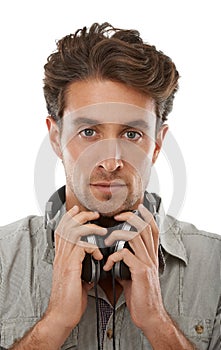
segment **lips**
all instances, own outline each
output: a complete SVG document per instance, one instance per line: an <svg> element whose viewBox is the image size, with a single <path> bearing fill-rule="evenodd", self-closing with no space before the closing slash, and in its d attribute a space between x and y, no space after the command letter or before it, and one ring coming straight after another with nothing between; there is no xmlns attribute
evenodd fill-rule
<svg viewBox="0 0 221 350"><path fill-rule="evenodd" d="M126 186L126 185L124 181L115 180L113 181L100 181L91 183L90 185L95 187L99 186L97 187L119 187Z"/></svg>
<svg viewBox="0 0 221 350"><path fill-rule="evenodd" d="M123 182L117 181L109 181L111 182L102 181L100 182L94 182L89 185L93 187L93 188L98 190L102 192L108 193L120 190L121 189L127 185L122 181Z"/></svg>

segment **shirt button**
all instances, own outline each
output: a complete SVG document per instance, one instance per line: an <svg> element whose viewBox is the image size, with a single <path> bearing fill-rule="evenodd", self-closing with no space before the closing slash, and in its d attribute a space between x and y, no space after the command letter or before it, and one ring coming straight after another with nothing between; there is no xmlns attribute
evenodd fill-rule
<svg viewBox="0 0 221 350"><path fill-rule="evenodd" d="M202 334L204 331L204 327L201 325L199 324L195 326L195 329L198 334Z"/></svg>
<svg viewBox="0 0 221 350"><path fill-rule="evenodd" d="M113 333L112 329L108 329L107 331L107 335L108 339L112 339L113 335Z"/></svg>

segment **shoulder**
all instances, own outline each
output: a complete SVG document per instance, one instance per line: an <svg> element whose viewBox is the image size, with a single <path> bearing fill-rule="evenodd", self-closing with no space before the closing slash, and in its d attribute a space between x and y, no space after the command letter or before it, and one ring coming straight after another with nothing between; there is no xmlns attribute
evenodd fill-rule
<svg viewBox="0 0 221 350"><path fill-rule="evenodd" d="M221 235L203 230L202 229L198 229L194 224L176 219L174 217L167 215L167 218L171 225L174 227L178 229L178 233L186 237L190 236L191 237L197 236L197 238L201 237L204 238L208 238L208 240L215 240L219 242L221 242Z"/></svg>
<svg viewBox="0 0 221 350"><path fill-rule="evenodd" d="M6 241L10 241L17 238L22 235L23 237L26 233L26 235L30 236L36 235L39 231L39 230L43 229L44 225L44 220L42 216L31 215L26 217L12 223L0 227L0 242Z"/></svg>
<svg viewBox="0 0 221 350"><path fill-rule="evenodd" d="M221 251L221 235L203 230L197 228L194 224L178 220L170 216L166 216L170 228L172 229L168 230L174 235L178 237L182 242L187 251L191 252L196 256L202 257L202 255L208 257L212 255L220 259Z"/></svg>

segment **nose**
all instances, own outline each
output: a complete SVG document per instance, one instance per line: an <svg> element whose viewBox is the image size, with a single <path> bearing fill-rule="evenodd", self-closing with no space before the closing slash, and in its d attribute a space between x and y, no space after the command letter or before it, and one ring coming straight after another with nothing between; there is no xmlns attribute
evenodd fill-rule
<svg viewBox="0 0 221 350"><path fill-rule="evenodd" d="M103 169L108 172L113 172L122 168L123 168L122 154L122 146L120 146L119 141L117 138L112 138L104 141L102 145L102 149L103 159L99 161L98 167Z"/></svg>
<svg viewBox="0 0 221 350"><path fill-rule="evenodd" d="M123 163L121 159L111 158L103 160L99 164L99 168L103 168L105 171L110 172L110 173L123 168Z"/></svg>

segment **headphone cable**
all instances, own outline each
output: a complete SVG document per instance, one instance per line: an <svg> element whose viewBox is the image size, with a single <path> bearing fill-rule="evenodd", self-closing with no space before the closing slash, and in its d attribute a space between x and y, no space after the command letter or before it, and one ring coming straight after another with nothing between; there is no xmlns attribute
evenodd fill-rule
<svg viewBox="0 0 221 350"><path fill-rule="evenodd" d="M112 325L113 331L113 350L117 349L116 348L115 339L115 327L116 311L116 296L115 279L115 270L113 266L112 271L112 280L113 296L113 327Z"/></svg>
<svg viewBox="0 0 221 350"><path fill-rule="evenodd" d="M96 310L96 314L97 332L97 336L98 350L101 350L100 337L100 314L98 296L98 261L94 260L95 262L95 279L94 286L95 292ZM115 279L114 266L112 269L112 278L113 298L113 326L112 324L113 332L113 350L116 350L115 334L115 330L116 310L116 296Z"/></svg>
<svg viewBox="0 0 221 350"><path fill-rule="evenodd" d="M95 265L95 279L94 286L95 292L96 310L97 329L97 336L98 350L101 350L100 339L100 313L99 309L98 294L98 261L94 259Z"/></svg>

